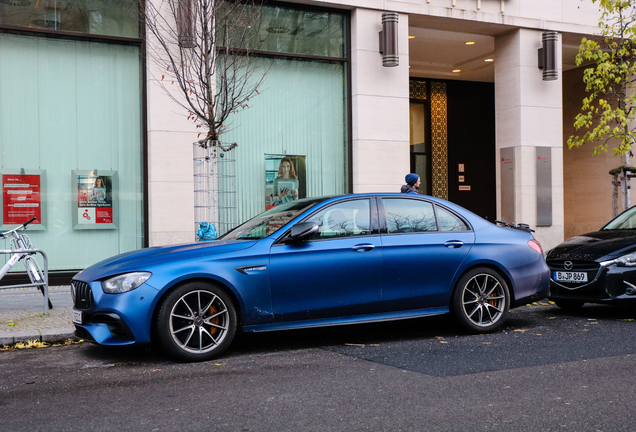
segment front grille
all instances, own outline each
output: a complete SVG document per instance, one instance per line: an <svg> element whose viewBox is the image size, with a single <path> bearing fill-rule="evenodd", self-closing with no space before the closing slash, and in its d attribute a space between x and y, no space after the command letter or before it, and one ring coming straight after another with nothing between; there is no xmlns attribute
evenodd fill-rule
<svg viewBox="0 0 636 432"><path fill-rule="evenodd" d="M78 309L82 309L84 310L92 308L94 304L94 301L91 289L87 283L81 281L73 280L71 283L72 287L73 299L74 307Z"/></svg>
<svg viewBox="0 0 636 432"><path fill-rule="evenodd" d="M549 268L553 271L564 271L587 272L591 272L596 275L600 267L599 263L595 262L585 261L570 261L572 264L572 268L567 270L565 268L564 264L566 260L562 261L549 261L548 264Z"/></svg>

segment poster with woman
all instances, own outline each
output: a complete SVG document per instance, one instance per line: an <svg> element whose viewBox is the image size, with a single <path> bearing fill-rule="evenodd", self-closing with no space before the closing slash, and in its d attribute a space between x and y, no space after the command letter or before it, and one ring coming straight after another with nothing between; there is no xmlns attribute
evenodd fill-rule
<svg viewBox="0 0 636 432"><path fill-rule="evenodd" d="M306 197L306 179L305 156L293 155L265 155L266 179L266 195L265 199L266 209L298 199Z"/></svg>
<svg viewBox="0 0 636 432"><path fill-rule="evenodd" d="M115 172L109 171L74 171L73 176L75 192L77 194L76 209L74 213L74 228L77 229L105 228L114 227L115 206L114 187L116 180Z"/></svg>

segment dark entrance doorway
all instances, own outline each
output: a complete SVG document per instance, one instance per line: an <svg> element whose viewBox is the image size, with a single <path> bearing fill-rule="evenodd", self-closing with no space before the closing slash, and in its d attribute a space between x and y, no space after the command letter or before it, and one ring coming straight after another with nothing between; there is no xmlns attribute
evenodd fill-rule
<svg viewBox="0 0 636 432"><path fill-rule="evenodd" d="M449 200L458 204L493 222L496 218L496 164L495 112L494 83L488 83L457 81L448 81L448 122Z"/></svg>
<svg viewBox="0 0 636 432"><path fill-rule="evenodd" d="M421 192L442 197L460 205L489 220L494 221L496 217L496 173L494 83L428 80L413 78L410 83L410 143L411 171L420 175L422 183L420 187ZM431 94L431 85L437 90ZM435 137L431 132L435 129Z"/></svg>

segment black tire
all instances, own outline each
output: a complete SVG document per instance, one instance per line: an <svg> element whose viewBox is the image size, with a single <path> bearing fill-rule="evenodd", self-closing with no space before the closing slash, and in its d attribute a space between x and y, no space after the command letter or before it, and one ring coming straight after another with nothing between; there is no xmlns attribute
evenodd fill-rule
<svg viewBox="0 0 636 432"><path fill-rule="evenodd" d="M465 331L475 334L492 332L502 325L506 318L508 313L510 302L509 290L504 279L497 271L484 267L469 270L460 277L455 287L451 301L451 312L457 322Z"/></svg>
<svg viewBox="0 0 636 432"><path fill-rule="evenodd" d="M577 311L582 308L582 307L585 303L584 301L574 300L554 300L555 304L560 308L566 311L572 312Z"/></svg>
<svg viewBox="0 0 636 432"><path fill-rule="evenodd" d="M172 357L182 361L192 362L209 360L219 356L229 347L235 335L237 326L237 315L233 302L223 289L217 286L201 282L192 282L180 286L170 292L161 305L156 317L155 328L156 341L165 352Z"/></svg>

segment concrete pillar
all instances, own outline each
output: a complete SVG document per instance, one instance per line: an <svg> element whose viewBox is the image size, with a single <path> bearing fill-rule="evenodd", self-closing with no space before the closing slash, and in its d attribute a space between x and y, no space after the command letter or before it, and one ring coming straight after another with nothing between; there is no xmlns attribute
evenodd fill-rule
<svg viewBox="0 0 636 432"><path fill-rule="evenodd" d="M382 11L354 9L351 20L352 130L353 192L399 192L405 176L410 170L409 135L409 100L408 15L399 14L398 33L399 67L383 67L379 46L378 34L382 26Z"/></svg>
<svg viewBox="0 0 636 432"><path fill-rule="evenodd" d="M497 38L495 42L495 86L497 165L497 195L498 219L513 217L506 222L527 223L536 230L535 236L546 251L563 241L564 225L563 196L563 140L561 46L560 37L557 46L557 63L560 77L554 81L542 81L542 72L538 67L538 50L542 45L542 30L518 29ZM551 187L548 191L551 199L552 216L551 225L537 227L537 197L541 190L537 188L537 155L547 153L551 162ZM504 166L502 158L506 159L510 166ZM546 183L544 177L539 183Z"/></svg>

